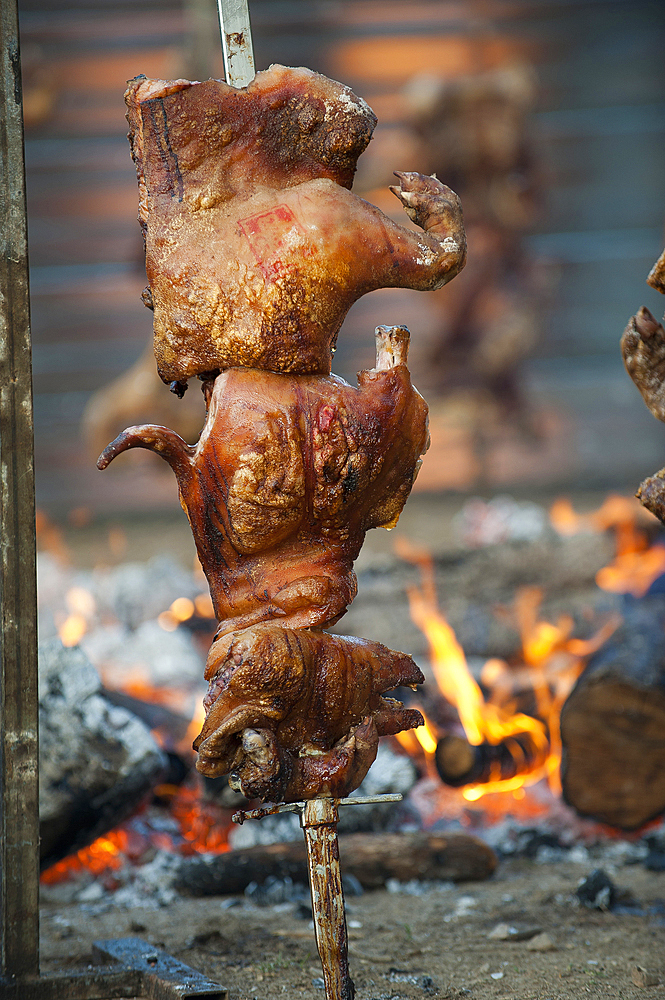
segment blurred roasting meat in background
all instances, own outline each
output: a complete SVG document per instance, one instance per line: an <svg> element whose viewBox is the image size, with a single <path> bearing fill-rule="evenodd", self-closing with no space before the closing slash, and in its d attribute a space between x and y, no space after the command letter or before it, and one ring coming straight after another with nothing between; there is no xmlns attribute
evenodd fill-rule
<svg viewBox="0 0 665 1000"><path fill-rule="evenodd" d="M665 187L659 156L662 145L662 25L653 1L530 5L353 2L297 4L253 0L252 15L257 64L307 65L349 85L371 105L380 120L374 139L360 161L355 190L398 219L401 209L388 190L392 168L433 171L462 196L469 237L468 266L454 286L428 297L404 288L376 291L352 307L340 334L334 369L348 380L371 363L373 329L378 323L402 322L411 329L414 381L430 398L432 443L416 488L426 490L581 484L613 488L646 474L660 447L660 435L625 382L614 338L644 288L644 275L660 251ZM152 456L139 454L101 482L90 459L129 422L160 422L193 441L202 425L203 402L195 391L178 401L158 381L149 348L152 317L139 298L145 283L134 170L127 145L122 94L131 76L201 79L221 75L212 0L151 0L150 11L121 0L79 0L75 12L64 3L21 0L21 27L25 57L26 139L34 345L37 486L40 504L61 518L84 497L94 512L174 511L177 503L171 481ZM613 440L613 462L608 464L602 446ZM644 302L653 306L658 294L647 289Z"/></svg>

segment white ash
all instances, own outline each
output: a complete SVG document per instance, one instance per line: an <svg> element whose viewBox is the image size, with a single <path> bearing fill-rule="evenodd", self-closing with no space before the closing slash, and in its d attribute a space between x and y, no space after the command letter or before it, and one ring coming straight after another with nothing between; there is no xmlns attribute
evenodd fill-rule
<svg viewBox="0 0 665 1000"><path fill-rule="evenodd" d="M351 797L369 796L390 793L400 793L406 796L417 781L417 774L414 764L407 756L395 753L386 742L380 742L377 757L359 788L351 793ZM391 819L399 809L399 805L391 802L340 807L338 832L375 831L389 828Z"/></svg>
<svg viewBox="0 0 665 1000"><path fill-rule="evenodd" d="M401 882L395 878L389 878L386 882L386 887L387 891L393 894L401 894L413 896L422 896L431 893L441 893L448 892L455 889L454 882L443 880L426 880L412 879L405 882Z"/></svg>
<svg viewBox="0 0 665 1000"><path fill-rule="evenodd" d="M185 570L175 560L161 554L144 563L124 563L116 567L95 569L90 575L91 589L96 600L101 614L110 614L129 630L136 629L142 623L153 619L170 607L175 599L185 597L193 600L202 589L201 583L197 583L192 573Z"/></svg>
<svg viewBox="0 0 665 1000"><path fill-rule="evenodd" d="M476 497L468 499L453 520L453 527L460 542L466 547L477 548L509 541L532 542L552 532L547 512L543 506L527 501L517 501L508 495L500 495L489 501Z"/></svg>
<svg viewBox="0 0 665 1000"><path fill-rule="evenodd" d="M171 905L179 896L173 885L181 860L179 855L169 851L159 850L151 861L131 871L131 878L114 893L110 905L127 909L139 907L147 909L157 909Z"/></svg>
<svg viewBox="0 0 665 1000"><path fill-rule="evenodd" d="M146 682L156 687L192 688L204 690L203 679L204 661L191 634L182 628L170 632L164 631L155 620L142 622L135 630L129 631L118 623L94 629L82 637L80 645L90 659L102 673L106 684L113 687L122 687L125 682L138 676Z"/></svg>
<svg viewBox="0 0 665 1000"><path fill-rule="evenodd" d="M597 824L579 817L562 804L553 809L538 827L521 825L514 817L508 817L500 823L475 832L501 856L510 857L524 856L540 864L563 863L601 865L612 875L626 865L643 864L649 869L658 845L665 842L665 821L642 837L626 834L626 839L608 838Z"/></svg>
<svg viewBox="0 0 665 1000"><path fill-rule="evenodd" d="M229 841L230 847L237 850L262 845L268 845L273 843L288 842L299 840L303 835L298 816L292 813L283 813L273 816L268 816L260 820L250 820L233 827L229 834Z"/></svg>
<svg viewBox="0 0 665 1000"><path fill-rule="evenodd" d="M76 572L69 566L62 563L47 552L38 552L37 557L38 628L40 641L47 640L56 636L58 632L58 626L70 613L66 602L66 596L72 587L79 586L90 591L90 573Z"/></svg>
<svg viewBox="0 0 665 1000"><path fill-rule="evenodd" d="M91 629L110 621L117 621L130 632L168 609L176 598L186 597L192 600L206 588L204 583L167 556L157 556L145 563L131 562L112 567L100 567L90 571L76 571L47 552L38 552L37 573L40 634L41 638L48 638L56 634L58 624L71 610L67 604L67 592L75 586L90 592L95 610L90 622Z"/></svg>
<svg viewBox="0 0 665 1000"><path fill-rule="evenodd" d="M309 887L303 883L295 882L289 877L281 878L274 876L268 876L262 884L252 880L245 888L244 895L246 899L258 906L276 905L294 902L306 902L309 898Z"/></svg>
<svg viewBox="0 0 665 1000"><path fill-rule="evenodd" d="M86 845L127 816L153 786L167 763L145 724L124 709L112 705L102 696L100 677L83 652L77 648L65 648L58 639L50 639L39 646L40 770L40 828L43 858L62 857L67 848L75 850Z"/></svg>

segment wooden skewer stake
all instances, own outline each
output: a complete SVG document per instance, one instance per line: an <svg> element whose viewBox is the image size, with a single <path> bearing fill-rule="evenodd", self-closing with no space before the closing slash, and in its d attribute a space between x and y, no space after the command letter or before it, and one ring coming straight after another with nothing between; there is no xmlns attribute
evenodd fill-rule
<svg viewBox="0 0 665 1000"><path fill-rule="evenodd" d="M348 939L337 835L338 809L334 799L318 798L306 802L302 811L300 820L305 836L315 935L323 972L326 1000L353 1000L355 993L354 984L350 977L348 963Z"/></svg>
<svg viewBox="0 0 665 1000"><path fill-rule="evenodd" d="M348 939L337 835L338 806L402 801L402 794L396 793L369 796L353 796L337 799L322 797L247 811L235 812L233 821L241 824L247 819L256 819L283 812L298 812L304 830L316 942L322 965L326 1000L354 1000L355 988L350 977L348 963Z"/></svg>

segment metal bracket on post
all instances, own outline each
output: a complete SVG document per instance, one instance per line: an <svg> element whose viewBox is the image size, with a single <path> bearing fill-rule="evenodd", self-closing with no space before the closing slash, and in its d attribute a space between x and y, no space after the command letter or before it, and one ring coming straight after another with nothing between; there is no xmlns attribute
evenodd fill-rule
<svg viewBox="0 0 665 1000"><path fill-rule="evenodd" d="M27 234L21 79L17 0L4 0L0 5L0 227L4 250L0 264L0 528L1 577L0 582L0 795L0 906L0 1000L108 1000L119 997L150 997L154 1000L226 1000L227 990L143 941L131 939L97 943L97 955L120 964L40 977L39 946L38 683L34 451Z"/></svg>

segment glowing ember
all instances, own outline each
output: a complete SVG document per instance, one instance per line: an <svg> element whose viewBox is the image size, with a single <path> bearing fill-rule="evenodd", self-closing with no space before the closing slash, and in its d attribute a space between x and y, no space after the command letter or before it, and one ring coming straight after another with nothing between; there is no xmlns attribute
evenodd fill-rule
<svg viewBox="0 0 665 1000"><path fill-rule="evenodd" d="M64 646L71 647L77 645L89 629L90 623L96 614L96 604L93 595L83 587L76 586L68 589L65 595L65 603L69 614L59 621L58 634Z"/></svg>
<svg viewBox="0 0 665 1000"><path fill-rule="evenodd" d="M69 647L77 646L87 630L87 621L82 615L74 614L67 617L61 625L58 631L59 636L64 646Z"/></svg>
<svg viewBox="0 0 665 1000"><path fill-rule="evenodd" d="M127 865L143 863L147 854L156 848L188 855L199 853L222 853L229 850L228 834L231 827L230 812L201 799L199 787L163 785L155 789L155 794L169 801L169 813L177 822L179 833L168 833L161 829L152 829L150 810L139 815L139 825L133 818L99 838L89 846L49 867L40 877L44 884L56 884L73 878L85 871L103 879L109 889L116 888L118 884L113 875Z"/></svg>
<svg viewBox="0 0 665 1000"><path fill-rule="evenodd" d="M196 613L203 618L215 619L215 614L210 594L206 592L197 595L194 601Z"/></svg>
<svg viewBox="0 0 665 1000"><path fill-rule="evenodd" d="M108 874L121 868L127 861L127 848L129 839L125 830L119 828L99 838L91 845L80 850L75 854L58 862L47 869L41 876L41 881L45 884L55 884L66 880L82 871L87 870L98 876Z"/></svg>

